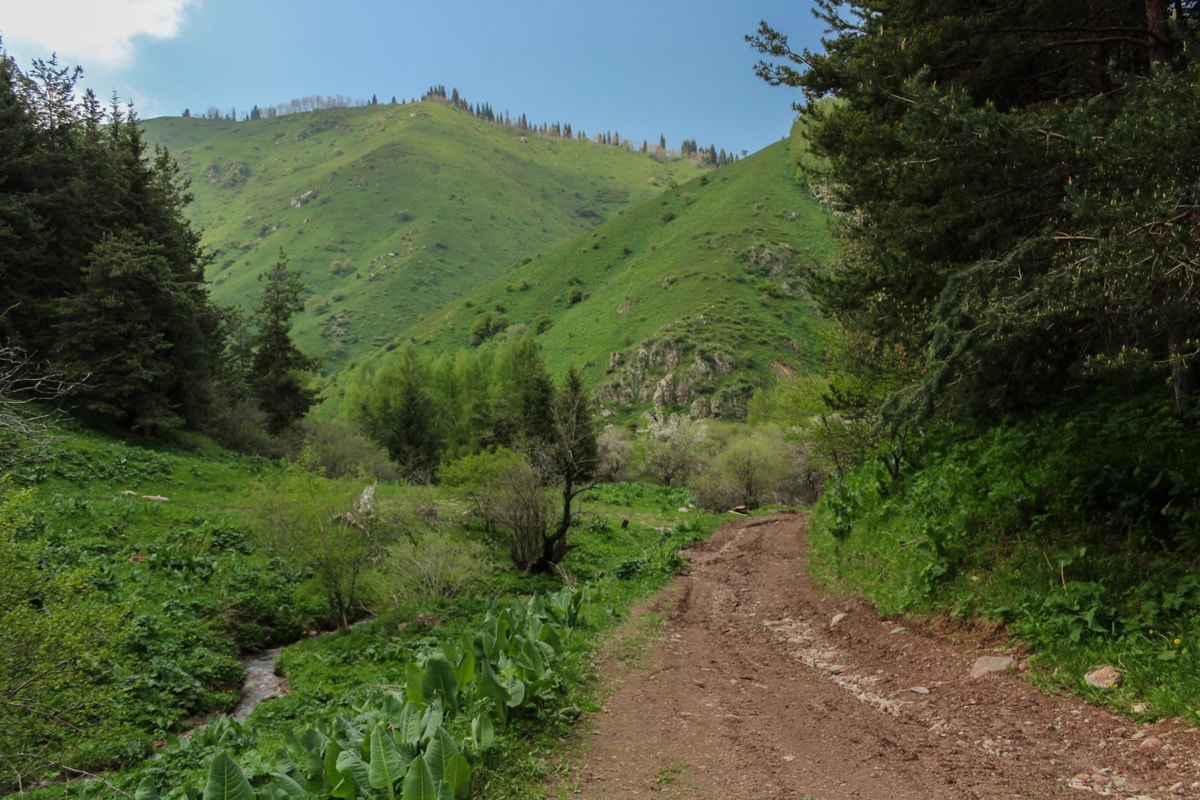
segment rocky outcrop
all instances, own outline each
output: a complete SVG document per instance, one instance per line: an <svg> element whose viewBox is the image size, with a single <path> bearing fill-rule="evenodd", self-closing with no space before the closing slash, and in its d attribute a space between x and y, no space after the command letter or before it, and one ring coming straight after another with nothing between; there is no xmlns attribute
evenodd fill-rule
<svg viewBox="0 0 1200 800"><path fill-rule="evenodd" d="M683 325L678 322L669 335L660 335L628 350L610 353L609 377L597 391L599 401L608 409L621 409L652 404L655 409L683 408L692 418L741 417L745 415L746 402L757 381L731 379L740 366L736 355L710 343L697 344L693 338L679 330Z"/></svg>

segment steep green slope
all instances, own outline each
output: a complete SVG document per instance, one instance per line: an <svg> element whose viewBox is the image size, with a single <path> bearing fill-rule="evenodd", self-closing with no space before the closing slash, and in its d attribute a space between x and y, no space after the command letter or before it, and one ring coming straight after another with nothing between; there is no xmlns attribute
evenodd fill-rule
<svg viewBox="0 0 1200 800"><path fill-rule="evenodd" d="M416 342L437 351L466 347L484 314L536 330L549 366L556 373L575 362L608 407L615 409L649 405L685 408L700 416L742 415L748 395L774 374L787 372L813 360L809 334L818 321L801 292L804 269L827 258L833 246L822 209L792 176L788 142L780 142L759 153L673 189L560 246L511 266L502 277L475 290L464 300L428 317L403 334L402 342Z"/></svg>
<svg viewBox="0 0 1200 800"><path fill-rule="evenodd" d="M594 226L623 207L643 201L702 170L691 160L664 163L626 149L535 135L488 123L444 104L430 102L327 110L240 123L188 118L161 118L144 122L148 141L166 145L192 183L194 201L188 212L217 256L208 274L216 301L249 307L259 292L258 276L277 260L281 247L312 293L296 323L296 339L308 352L326 357L326 371L334 371L353 355L386 342L418 321L423 313L453 301L499 274L505 265Z"/></svg>

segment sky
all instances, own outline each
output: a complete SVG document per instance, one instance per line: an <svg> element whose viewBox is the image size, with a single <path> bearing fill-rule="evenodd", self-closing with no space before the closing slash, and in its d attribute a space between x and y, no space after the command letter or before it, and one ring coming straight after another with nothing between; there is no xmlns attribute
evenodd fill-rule
<svg viewBox="0 0 1200 800"><path fill-rule="evenodd" d="M676 150L686 138L733 153L754 152L787 135L800 97L798 90L769 86L753 74L759 56L744 40L764 20L788 35L793 49L818 48L824 26L812 17L808 0L343 0L0 0L0 42L23 71L35 57L85 69L79 89L90 88L101 98L131 102L141 118L204 114L210 107L242 116L255 105L264 109L309 96L340 96L355 100L417 99L433 84L457 89L470 103L488 103L497 113L525 114L531 123L569 123L575 132L615 132L632 141L657 143L660 134Z"/></svg>

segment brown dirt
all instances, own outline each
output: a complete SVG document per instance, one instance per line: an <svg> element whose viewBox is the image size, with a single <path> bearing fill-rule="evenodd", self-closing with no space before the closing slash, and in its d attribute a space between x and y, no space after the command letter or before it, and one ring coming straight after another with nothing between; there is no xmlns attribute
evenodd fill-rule
<svg viewBox="0 0 1200 800"><path fill-rule="evenodd" d="M636 615L613 640L601 664L604 709L588 718L559 779L548 791L551 797L735 799L746 798L1044 798L1101 796L1125 798L1200 797L1200 733L1179 719L1142 725L1072 698L1049 696L1012 671L969 678L975 659L998 653L906 621L885 620L862 601L831 596L812 585L804 565L806 514L780 514L766 519L735 519L689 554L689 569Z"/></svg>

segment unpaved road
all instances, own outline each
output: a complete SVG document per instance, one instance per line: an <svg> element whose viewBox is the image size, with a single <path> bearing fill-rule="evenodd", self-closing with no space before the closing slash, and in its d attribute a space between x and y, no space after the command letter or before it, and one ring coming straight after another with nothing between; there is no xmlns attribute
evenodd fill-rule
<svg viewBox="0 0 1200 800"><path fill-rule="evenodd" d="M689 554L690 569L642 610L614 640L601 666L604 709L586 720L560 780L548 788L548 796L621 800L625 798L759 799L924 798L1200 798L1200 734L1180 719L1143 726L1074 699L1048 696L1015 674L997 673L973 679L968 676L977 657L997 654L894 620L883 620L865 603L826 595L812 585L804 566L806 515L782 514L766 519L735 519Z"/></svg>

